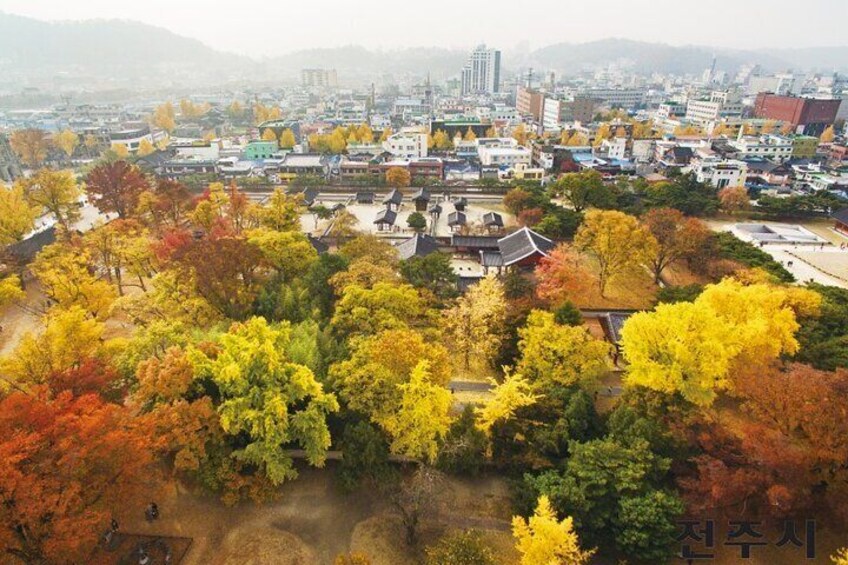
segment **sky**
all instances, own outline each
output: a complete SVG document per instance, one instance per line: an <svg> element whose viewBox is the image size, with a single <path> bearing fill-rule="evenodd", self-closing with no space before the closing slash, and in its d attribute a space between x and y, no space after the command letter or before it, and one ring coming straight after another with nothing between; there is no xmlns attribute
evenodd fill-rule
<svg viewBox="0 0 848 565"><path fill-rule="evenodd" d="M702 45L735 48L797 47L847 45L848 0L537 0L533 1L497 0L251 0L247 2L221 2L206 0L149 0L129 2L110 0L0 0L0 11L46 20L125 19L156 25L198 40L219 50L258 56L277 55L308 48L356 45L386 50L408 47L433 46L464 49L483 42L504 49L531 49L559 42L581 42L617 37L679 45Z"/></svg>

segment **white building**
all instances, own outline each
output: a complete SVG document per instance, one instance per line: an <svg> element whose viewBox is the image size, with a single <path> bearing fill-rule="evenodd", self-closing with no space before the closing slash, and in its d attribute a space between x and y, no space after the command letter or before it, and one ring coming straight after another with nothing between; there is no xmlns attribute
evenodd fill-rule
<svg viewBox="0 0 848 565"><path fill-rule="evenodd" d="M715 156L706 156L692 161L691 168L699 182L707 183L711 184L719 190L728 187L744 186L747 176L747 166L743 161L733 160L725 160Z"/></svg>
<svg viewBox="0 0 848 565"><path fill-rule="evenodd" d="M492 94L498 92L500 87L500 74L501 52L495 49L487 49L486 44L481 44L471 53L467 62L461 72L461 89L462 95L475 94Z"/></svg>
<svg viewBox="0 0 848 565"><path fill-rule="evenodd" d="M699 125L710 132L717 124L724 119L741 117L743 110L743 106L740 99L734 94L728 92L716 91L711 94L710 99L689 100L687 104L685 117L686 119Z"/></svg>
<svg viewBox="0 0 848 565"><path fill-rule="evenodd" d="M623 137L618 138L608 139L603 139L599 151L609 159L616 159L623 160L626 156L626 151L627 139Z"/></svg>
<svg viewBox="0 0 848 565"><path fill-rule="evenodd" d="M514 147L492 146L478 146L478 154L481 165L487 167L514 168L518 165L530 166L532 158L532 151L528 148L521 146Z"/></svg>
<svg viewBox="0 0 848 565"><path fill-rule="evenodd" d="M763 158L779 162L792 158L793 144L792 139L779 135L770 134L757 137L748 136L739 138L728 143L737 150L737 157L741 159L758 158Z"/></svg>
<svg viewBox="0 0 848 565"><path fill-rule="evenodd" d="M389 136L387 140L383 142L383 149L394 157L408 159L428 157L428 135L424 132L413 130L403 130L400 132Z"/></svg>

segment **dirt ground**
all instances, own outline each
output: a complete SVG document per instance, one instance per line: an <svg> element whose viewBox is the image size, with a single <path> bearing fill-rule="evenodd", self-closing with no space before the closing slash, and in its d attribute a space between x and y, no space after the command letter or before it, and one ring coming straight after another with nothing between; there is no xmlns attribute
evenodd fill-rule
<svg viewBox="0 0 848 565"><path fill-rule="evenodd" d="M421 542L417 548L406 547L399 520L382 496L372 491L345 494L338 488L331 468L319 469L303 468L299 478L283 486L280 500L262 505L246 502L227 508L215 497L193 493L173 483L155 500L160 508L160 519L150 525L144 520L143 508L129 509L118 517L123 532L132 533L191 537L193 541L184 565L276 564L291 565L331 564L337 555L351 551L361 551L371 556L374 565L394 565L417 562L422 547L434 541L448 529L472 527L484 531L498 548L498 552L512 560L509 526L510 511L508 491L505 482L500 478L449 479L439 497L438 514L423 524Z"/></svg>

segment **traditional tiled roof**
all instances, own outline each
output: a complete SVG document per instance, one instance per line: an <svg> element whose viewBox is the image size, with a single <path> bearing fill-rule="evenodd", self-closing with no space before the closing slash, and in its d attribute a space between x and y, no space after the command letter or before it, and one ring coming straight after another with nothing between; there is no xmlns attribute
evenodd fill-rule
<svg viewBox="0 0 848 565"><path fill-rule="evenodd" d="M402 193L398 189L394 189L383 199L383 204L394 204L399 205L402 203L403 197Z"/></svg>
<svg viewBox="0 0 848 565"><path fill-rule="evenodd" d="M462 225L466 225L467 221L466 215L461 212L451 212L448 217L448 225L451 226Z"/></svg>
<svg viewBox="0 0 848 565"><path fill-rule="evenodd" d="M484 226L491 227L503 227L504 225L502 216L498 213L494 212L488 212L483 215L482 220Z"/></svg>
<svg viewBox="0 0 848 565"><path fill-rule="evenodd" d="M396 246L400 260L406 260L415 256L423 257L438 251L439 245L435 238L424 234L417 234L412 237L400 243Z"/></svg>
<svg viewBox="0 0 848 565"><path fill-rule="evenodd" d="M385 224L394 225L398 214L394 211L386 208L379 211L375 220L373 224Z"/></svg>
<svg viewBox="0 0 848 565"><path fill-rule="evenodd" d="M513 233L498 240L498 245L504 260L504 265L508 266L518 262L525 258L537 253L546 257L555 245L551 240L525 227Z"/></svg>

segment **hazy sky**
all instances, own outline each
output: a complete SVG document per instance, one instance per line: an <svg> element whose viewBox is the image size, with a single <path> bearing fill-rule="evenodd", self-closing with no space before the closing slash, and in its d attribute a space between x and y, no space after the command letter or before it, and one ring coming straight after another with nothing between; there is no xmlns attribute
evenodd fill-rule
<svg viewBox="0 0 848 565"><path fill-rule="evenodd" d="M258 55L275 55L305 48L354 44L386 49L410 46L468 47L483 41L504 49L533 48L563 41L580 42L611 37L621 37L677 44L695 44L746 48L847 45L846 24L848 20L848 0L487 0L259 0L218 2L214 0L151 0L124 2L109 0L0 0L0 11L49 20L105 18L131 19L157 25L196 39L221 50Z"/></svg>

